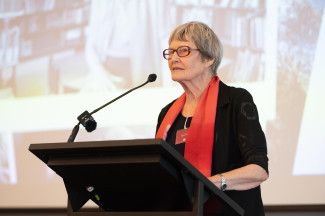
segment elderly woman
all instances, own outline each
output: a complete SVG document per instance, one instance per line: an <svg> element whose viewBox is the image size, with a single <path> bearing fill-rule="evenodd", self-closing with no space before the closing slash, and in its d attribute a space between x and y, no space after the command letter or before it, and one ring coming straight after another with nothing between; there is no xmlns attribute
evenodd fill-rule
<svg viewBox="0 0 325 216"><path fill-rule="evenodd" d="M249 92L241 88L236 88L228 86L221 81L217 75L217 70L222 58L222 46L216 34L205 24L198 22L191 22L178 26L172 33L169 40L169 48L163 51L163 56L168 62L172 79L180 84L185 92L178 98L163 108L158 118L156 138L164 139L176 149L187 160L243 208L246 216L264 215L263 205L261 195L260 184L268 178L268 162L266 142L265 136L260 126L257 109ZM220 215L228 215L226 210L219 210Z"/></svg>

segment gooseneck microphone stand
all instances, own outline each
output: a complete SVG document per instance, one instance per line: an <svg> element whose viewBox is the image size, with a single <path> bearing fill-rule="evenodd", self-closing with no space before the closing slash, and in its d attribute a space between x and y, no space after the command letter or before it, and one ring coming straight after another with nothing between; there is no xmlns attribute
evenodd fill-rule
<svg viewBox="0 0 325 216"><path fill-rule="evenodd" d="M117 97L112 100L101 106L89 113L87 110L82 113L82 114L78 116L78 122L74 127L69 137L67 142L69 143L73 143L78 133L79 129L79 125L82 124L88 132L91 132L96 129L97 125L97 123L93 117L92 118L92 114L94 114L110 104L121 98L126 95L135 90L142 87L150 82L154 82L156 80L157 76L156 74L150 74L147 79L147 81L140 85L131 89Z"/></svg>

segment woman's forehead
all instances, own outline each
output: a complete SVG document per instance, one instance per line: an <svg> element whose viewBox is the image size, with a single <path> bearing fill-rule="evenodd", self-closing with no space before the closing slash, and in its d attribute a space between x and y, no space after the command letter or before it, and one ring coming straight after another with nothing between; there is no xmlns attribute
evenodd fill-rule
<svg viewBox="0 0 325 216"><path fill-rule="evenodd" d="M180 40L174 39L176 40L172 40L169 46L171 48L176 48L180 46L190 46L195 44L190 40L186 41L184 40Z"/></svg>

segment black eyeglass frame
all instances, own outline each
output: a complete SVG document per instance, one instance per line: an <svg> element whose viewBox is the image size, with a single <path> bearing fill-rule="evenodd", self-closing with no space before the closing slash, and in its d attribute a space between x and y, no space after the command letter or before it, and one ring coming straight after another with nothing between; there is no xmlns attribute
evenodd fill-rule
<svg viewBox="0 0 325 216"><path fill-rule="evenodd" d="M163 50L163 55L164 59L169 60L173 57L171 56L176 52L179 57L185 57L189 55L190 55L191 51L196 50L200 51L200 49L195 49L188 46L181 46L176 49L166 48L168 49ZM179 54L181 49L183 48L187 48L188 50L186 51L188 51L185 55L181 54L181 55ZM169 51L173 51L169 53L166 52Z"/></svg>

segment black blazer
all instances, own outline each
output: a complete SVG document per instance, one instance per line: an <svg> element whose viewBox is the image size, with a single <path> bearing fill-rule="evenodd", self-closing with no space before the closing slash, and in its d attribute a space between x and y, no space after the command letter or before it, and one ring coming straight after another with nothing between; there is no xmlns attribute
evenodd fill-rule
<svg viewBox="0 0 325 216"><path fill-rule="evenodd" d="M250 93L246 89L231 87L220 81L219 88L219 94L215 124L215 132L212 161L212 175L225 172L250 164L256 164L262 167L268 172L268 161L265 135L260 126L257 108ZM230 190L224 192L227 194L245 210L245 215L250 216L257 216L264 215L264 210L260 190L260 186L249 190L241 191ZM157 129L158 129L164 117L174 101L162 109L158 118ZM221 215L228 215L225 209Z"/></svg>

